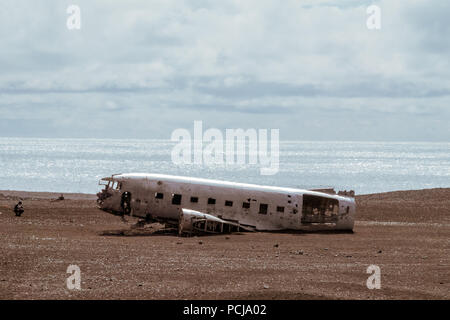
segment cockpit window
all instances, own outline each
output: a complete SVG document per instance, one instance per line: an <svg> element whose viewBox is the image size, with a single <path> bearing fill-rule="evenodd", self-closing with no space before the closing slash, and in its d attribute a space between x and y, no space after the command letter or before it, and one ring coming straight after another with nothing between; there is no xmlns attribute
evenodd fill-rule
<svg viewBox="0 0 450 320"><path fill-rule="evenodd" d="M108 188L111 189L120 190L122 187L122 183L117 181L110 181L108 184Z"/></svg>

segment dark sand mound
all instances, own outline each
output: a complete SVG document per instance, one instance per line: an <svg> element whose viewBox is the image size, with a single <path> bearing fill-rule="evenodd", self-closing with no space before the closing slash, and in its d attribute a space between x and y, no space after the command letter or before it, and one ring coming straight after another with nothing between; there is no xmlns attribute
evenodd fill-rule
<svg viewBox="0 0 450 320"><path fill-rule="evenodd" d="M379 221L417 222L428 222L446 224L450 224L450 189L428 189L430 190L410 191L402 191L378 194L359 196L357 197L358 213L358 220Z"/></svg>

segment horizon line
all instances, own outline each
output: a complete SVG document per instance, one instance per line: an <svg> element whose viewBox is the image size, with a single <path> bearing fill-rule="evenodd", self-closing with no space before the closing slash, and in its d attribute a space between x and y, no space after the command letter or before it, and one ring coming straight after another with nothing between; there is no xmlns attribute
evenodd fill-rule
<svg viewBox="0 0 450 320"><path fill-rule="evenodd" d="M0 136L0 139L34 139L57 140L119 140L124 141L131 140L154 141L167 141L176 143L180 141L173 141L169 138L142 138L132 137L128 138L106 137L59 137L31 136ZM344 140L346 139L339 140L317 139L318 140L306 139L279 139L280 142L343 142L367 142L390 143L450 143L450 140L371 140L367 139L355 140ZM193 141L199 141L194 139L190 139ZM225 139L222 141L230 141Z"/></svg>

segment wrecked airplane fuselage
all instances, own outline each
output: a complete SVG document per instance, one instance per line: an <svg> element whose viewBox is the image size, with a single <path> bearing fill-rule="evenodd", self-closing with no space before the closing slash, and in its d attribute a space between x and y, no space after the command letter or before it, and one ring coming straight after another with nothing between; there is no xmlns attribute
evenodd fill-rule
<svg viewBox="0 0 450 320"><path fill-rule="evenodd" d="M119 174L101 179L100 183L105 188L97 194L99 207L103 210L114 214L135 216L151 221L159 221L177 226L180 234L223 233L241 230L252 231L270 231L293 230L315 231L328 230L353 230L356 207L354 198L346 196L308 190L255 185L214 180L156 174Z"/></svg>

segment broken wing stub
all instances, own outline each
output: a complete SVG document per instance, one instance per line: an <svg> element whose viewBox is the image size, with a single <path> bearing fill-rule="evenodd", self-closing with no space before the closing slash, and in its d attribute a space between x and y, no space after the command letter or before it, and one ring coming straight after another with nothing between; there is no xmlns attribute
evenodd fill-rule
<svg viewBox="0 0 450 320"><path fill-rule="evenodd" d="M241 231L254 231L253 229L246 226L243 226L236 222L227 221L212 215L189 209L181 208L180 210L178 231L179 235L184 235L203 234L207 233L212 234L216 234L229 233Z"/></svg>

